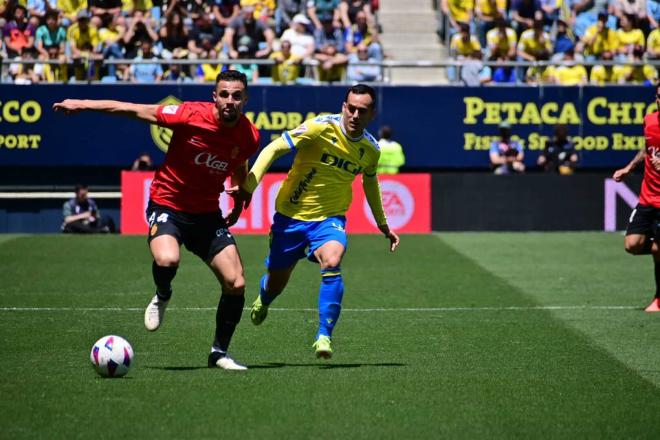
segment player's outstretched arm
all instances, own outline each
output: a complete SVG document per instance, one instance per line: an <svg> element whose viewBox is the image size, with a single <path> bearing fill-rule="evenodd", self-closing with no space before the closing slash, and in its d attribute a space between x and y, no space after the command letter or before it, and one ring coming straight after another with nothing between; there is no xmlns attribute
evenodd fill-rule
<svg viewBox="0 0 660 440"><path fill-rule="evenodd" d="M645 160L646 156L646 148L642 148L636 155L630 163L625 167L615 171L613 175L613 179L618 182L622 181L630 172L632 172L639 163Z"/></svg>
<svg viewBox="0 0 660 440"><path fill-rule="evenodd" d="M108 100L89 100L67 99L53 105L53 110L57 112L61 111L68 115L84 111L95 111L108 113L131 117L153 123L157 121L156 116L158 105L129 103L120 101Z"/></svg>

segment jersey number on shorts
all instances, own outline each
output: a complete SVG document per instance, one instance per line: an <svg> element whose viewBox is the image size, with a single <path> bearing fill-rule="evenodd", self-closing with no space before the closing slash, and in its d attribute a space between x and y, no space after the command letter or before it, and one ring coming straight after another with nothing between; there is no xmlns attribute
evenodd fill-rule
<svg viewBox="0 0 660 440"><path fill-rule="evenodd" d="M168 220L169 215L168 213L164 213L160 214L156 219L156 214L155 212L150 215L150 216L148 220L149 225L152 226L155 222L162 223L166 223Z"/></svg>

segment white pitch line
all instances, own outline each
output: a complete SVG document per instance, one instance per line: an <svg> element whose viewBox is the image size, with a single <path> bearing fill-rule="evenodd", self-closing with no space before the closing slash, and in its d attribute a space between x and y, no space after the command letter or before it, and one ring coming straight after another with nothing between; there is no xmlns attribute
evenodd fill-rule
<svg viewBox="0 0 660 440"><path fill-rule="evenodd" d="M491 307L443 307L421 308L371 308L356 309L347 308L341 310L344 312L433 312L489 311L551 311L574 310L632 310L641 309L641 306L624 306L620 305L602 306L577 305L579 306L513 306ZM83 312L90 311L94 312L117 311L143 311L144 308L96 307L0 307L0 312L47 312L52 311L56 312L65 311ZM170 307L167 311L216 311L215 307ZM316 312L318 309L306 308L270 308L269 311L296 312ZM250 310L248 307L243 310Z"/></svg>

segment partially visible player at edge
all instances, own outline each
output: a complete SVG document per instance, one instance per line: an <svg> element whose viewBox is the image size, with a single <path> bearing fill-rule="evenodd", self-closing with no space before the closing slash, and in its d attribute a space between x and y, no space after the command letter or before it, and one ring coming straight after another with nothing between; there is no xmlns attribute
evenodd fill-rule
<svg viewBox="0 0 660 440"><path fill-rule="evenodd" d="M380 152L377 140L364 129L375 116L376 94L371 87L359 84L348 89L340 114L319 117L305 121L302 125L269 144L259 155L242 186L235 195L236 202L248 205L252 193L274 160L289 152L296 154L293 164L276 197L276 211L271 229L270 251L267 260L267 273L261 279L260 292L251 309L251 320L256 325L262 324L267 315L269 305L284 289L299 259L306 258L320 264L321 282L318 301L319 327L313 346L317 357L330 358L332 354L331 338L333 329L339 317L344 289L340 264L347 247L345 214L352 200L352 183L358 174L362 174L362 181L366 197L379 229L390 240L390 251L394 251L399 243L399 236L389 229L384 212L376 172Z"/></svg>
<svg viewBox="0 0 660 440"><path fill-rule="evenodd" d="M240 320L244 302L245 283L242 263L235 242L228 228L236 222L240 213L240 204L224 218L219 208L219 197L226 177L231 176L233 186L242 183L247 173L249 157L255 153L259 145L259 132L242 113L247 100L247 81L244 74L230 70L218 75L212 97L214 102L184 102L178 105L150 105L104 100L67 100L53 105L54 110L69 113L89 110L128 116L169 128L173 131L165 161L157 170L150 189L150 198L147 213L150 230L148 240L150 250L153 257L152 271L157 293L146 308L144 322L147 330L154 331L159 328L172 293L171 283L179 265L181 244L202 259L210 268L220 282L222 292L217 310L215 336L208 359L208 366L232 370L246 370L245 366L239 364L226 354L236 326Z"/></svg>
<svg viewBox="0 0 660 440"><path fill-rule="evenodd" d="M645 116L644 123L645 148L640 150L630 163L625 167L616 171L613 175L614 180L620 181L632 171L640 162L644 161L644 175L638 204L632 212L626 231L625 242L625 250L634 255L653 254L656 289L655 298L645 309L646 312L660 312L660 250L658 241L660 237L658 227L660 220L660 112L656 111ZM660 111L660 83L656 88L656 104Z"/></svg>

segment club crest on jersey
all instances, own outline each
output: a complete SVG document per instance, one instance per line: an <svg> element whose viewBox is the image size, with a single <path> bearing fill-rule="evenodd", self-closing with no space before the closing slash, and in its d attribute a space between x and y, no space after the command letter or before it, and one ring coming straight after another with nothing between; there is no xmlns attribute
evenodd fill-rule
<svg viewBox="0 0 660 440"><path fill-rule="evenodd" d="M207 152L203 152L194 157L194 163L198 165L204 165L209 168L215 170L226 171L228 166L228 162L217 159L217 156Z"/></svg>
<svg viewBox="0 0 660 440"><path fill-rule="evenodd" d="M153 141L160 150L164 152L168 151L170 141L173 133L171 129L160 126L156 124L150 124L150 133ZM171 95L163 99L157 104L165 105L162 111L165 114L175 114L178 109L178 106L182 101Z"/></svg>
<svg viewBox="0 0 660 440"><path fill-rule="evenodd" d="M308 130L307 125L303 123L292 131L291 134L295 136L300 135L304 133Z"/></svg>
<svg viewBox="0 0 660 440"><path fill-rule="evenodd" d="M233 147L230 153L230 157L233 159L234 159L239 155L240 151L240 147L238 146L233 146Z"/></svg>
<svg viewBox="0 0 660 440"><path fill-rule="evenodd" d="M356 175L362 171L362 167L350 161L344 159L337 156L332 155L328 153L323 153L320 160L323 163L340 169L346 171L351 174Z"/></svg>

